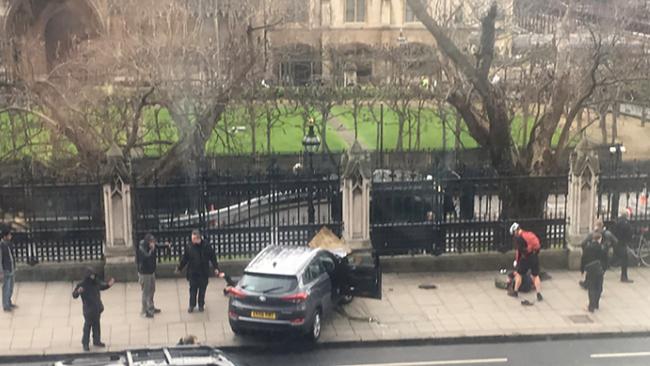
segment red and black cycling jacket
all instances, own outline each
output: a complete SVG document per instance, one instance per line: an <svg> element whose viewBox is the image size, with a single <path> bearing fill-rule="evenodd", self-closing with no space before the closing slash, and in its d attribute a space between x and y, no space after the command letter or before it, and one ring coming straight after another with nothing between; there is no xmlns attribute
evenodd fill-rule
<svg viewBox="0 0 650 366"><path fill-rule="evenodd" d="M521 257L527 258L530 255L539 253L541 246L539 239L533 232L523 230L514 237L516 254L515 257L518 262Z"/></svg>

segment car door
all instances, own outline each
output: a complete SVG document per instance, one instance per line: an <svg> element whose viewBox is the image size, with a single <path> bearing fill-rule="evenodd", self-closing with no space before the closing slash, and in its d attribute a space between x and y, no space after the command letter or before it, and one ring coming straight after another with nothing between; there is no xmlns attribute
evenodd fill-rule
<svg viewBox="0 0 650 366"><path fill-rule="evenodd" d="M330 311L332 306L331 295L331 283L330 278L321 262L321 260L318 256L313 259L305 269L303 277L303 281L309 281L310 296L316 300L316 305L321 304L324 312Z"/></svg>
<svg viewBox="0 0 650 366"><path fill-rule="evenodd" d="M342 263L345 267L347 283L344 289L347 294L357 297L364 297L378 299L382 299L382 275L379 257L370 249L364 249L362 250L356 250L347 255Z"/></svg>
<svg viewBox="0 0 650 366"><path fill-rule="evenodd" d="M330 280L331 287L330 291L332 303L336 304L343 293L342 288L343 287L341 281L339 271L336 270L340 268L341 259L333 254L327 251L322 251L318 257L322 265Z"/></svg>

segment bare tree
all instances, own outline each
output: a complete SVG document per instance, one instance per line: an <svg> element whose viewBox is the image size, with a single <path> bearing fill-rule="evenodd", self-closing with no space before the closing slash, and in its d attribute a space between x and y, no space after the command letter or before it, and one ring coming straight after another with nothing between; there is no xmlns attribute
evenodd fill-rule
<svg viewBox="0 0 650 366"><path fill-rule="evenodd" d="M257 55L263 49L258 31L278 24L283 8L279 2L272 12L259 12L261 0L222 0L209 9L196 7L200 3L169 0L122 0L108 3L107 13L116 14L110 29L96 38L76 44L75 49L46 75L32 75L24 72L15 92L21 96L6 109L14 111L26 111L42 120L53 136L60 135L72 144L82 166L92 170L103 160L105 151L113 144L120 146L126 156L131 156L132 150L143 146L143 112L149 108L160 107L169 113L179 136L172 141L164 141L169 147L148 171L140 173L147 179L168 176L182 168L190 175L195 175L205 155L205 146L219 122L228 102L239 95L248 79L254 79L262 72ZM98 120L99 115L110 118Z"/></svg>
<svg viewBox="0 0 650 366"><path fill-rule="evenodd" d="M614 24L580 24L577 33L573 27L577 24L570 8L565 13L555 35L555 42L549 43L550 61L537 71L537 99L534 104L539 107L527 144L520 148L513 140L510 127L515 115L521 108L511 85L507 84L499 74L499 55L495 53L496 25L498 13L497 4L493 3L481 19L479 46L474 55L466 53L447 34L446 30L431 18L422 0L407 0L417 17L434 37L443 58L449 60L454 69L453 88L446 99L461 115L471 136L488 152L493 167L502 175L549 175L559 170L561 158L570 147L574 132L573 123L579 111L589 103L595 91L600 85L621 83L612 55L626 44ZM545 198L538 187L521 185L516 187L505 187L501 197L505 200L504 215L511 217L515 214L536 217L542 213ZM518 60L519 67L526 65L526 59ZM553 136L558 133L557 144L553 144ZM576 37L570 34L577 34L579 47L575 47Z"/></svg>

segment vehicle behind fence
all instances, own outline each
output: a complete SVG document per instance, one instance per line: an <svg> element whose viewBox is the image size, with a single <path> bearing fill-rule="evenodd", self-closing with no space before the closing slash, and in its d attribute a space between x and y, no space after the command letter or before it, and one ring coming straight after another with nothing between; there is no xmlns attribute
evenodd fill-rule
<svg viewBox="0 0 650 366"><path fill-rule="evenodd" d="M541 238L544 248L564 248L566 244L567 177L490 177L446 179L435 179L431 176L425 177L418 174L393 174L375 179L372 192L371 219L371 236L374 247L384 254L417 253L425 252L434 254L497 251L513 247L508 230L513 221L519 222L524 229L533 231ZM523 192L531 186L539 188L543 201L537 215L508 216L504 209L504 200L527 199Z"/></svg>
<svg viewBox="0 0 650 366"><path fill-rule="evenodd" d="M101 185L94 183L85 183L65 184L55 183L39 184L32 180L25 179L20 181L11 181L0 184L0 218L6 222L12 222L15 229L14 240L16 261L20 263L76 261L99 260L103 258L103 245L105 238L104 213L102 203Z"/></svg>
<svg viewBox="0 0 650 366"><path fill-rule="evenodd" d="M630 208L632 213L630 221L637 233L643 228L650 226L650 210L648 206L648 187L650 184L650 176L646 174L629 175L617 176L613 175L600 177L598 189L598 205L597 209L598 215L605 221L606 225L612 225L616 219L626 208Z"/></svg>

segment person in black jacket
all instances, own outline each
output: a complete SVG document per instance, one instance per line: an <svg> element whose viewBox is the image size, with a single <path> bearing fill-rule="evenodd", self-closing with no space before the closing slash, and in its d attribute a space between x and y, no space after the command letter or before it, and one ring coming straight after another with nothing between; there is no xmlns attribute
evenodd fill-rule
<svg viewBox="0 0 650 366"><path fill-rule="evenodd" d="M588 234L583 241L581 245L583 252L588 244L593 240L593 236L595 232L600 232L602 235L602 243L606 251L609 252L609 249L618 246L618 240L614 234L610 231L604 227L604 222L599 219L594 224L594 232ZM588 290L589 286L585 277L585 280L579 281L579 284L583 289Z"/></svg>
<svg viewBox="0 0 650 366"><path fill-rule="evenodd" d="M149 232L139 244L136 250L136 258L138 273L138 277L142 292L142 304L141 315L145 316L148 318L153 318L153 315L162 311L154 306L155 280L155 274L157 262L157 248L169 248L169 245L162 245L158 244L156 238Z"/></svg>
<svg viewBox="0 0 650 366"><path fill-rule="evenodd" d="M14 305L11 299L14 287L16 262L13 251L12 237L11 228L7 225L3 224L0 228L0 278L3 282L2 293L2 300L3 310L6 312L10 312L18 306Z"/></svg>
<svg viewBox="0 0 650 366"><path fill-rule="evenodd" d="M627 208L617 220L612 230L618 240L618 244L614 248L614 254L620 262L621 268L621 272L620 281L626 283L632 283L633 281L628 278L628 247L633 239L633 229L629 221L629 217L631 216L631 209Z"/></svg>
<svg viewBox="0 0 650 366"><path fill-rule="evenodd" d="M90 334L91 328L93 335L93 345L99 347L106 347L101 341L100 316L104 309L101 299L100 291L103 291L113 286L115 281L112 277L107 283L98 278L96 272L91 268L87 268L85 277L83 281L77 284L72 294L73 298L75 299L81 296L83 307L84 324L83 331L82 344L84 351L89 351L89 346Z"/></svg>
<svg viewBox="0 0 650 366"><path fill-rule="evenodd" d="M603 287L604 273L608 266L608 249L604 243L602 233L597 231L592 234L591 240L585 245L581 261L581 271L584 275L586 271L586 279L588 286L588 291L589 303L587 308L589 312L593 312L599 308L599 302Z"/></svg>
<svg viewBox="0 0 650 366"><path fill-rule="evenodd" d="M187 245L184 252L177 270L178 273L187 267L186 276L190 286L190 296L188 312L192 313L197 303L197 294L198 296L198 308L199 312L203 312L205 307L205 295L209 279L212 272L210 268L210 263L212 263L215 275L223 278L224 274L219 272L216 255L210 244L204 241L199 230L193 230L191 237L191 244Z"/></svg>

